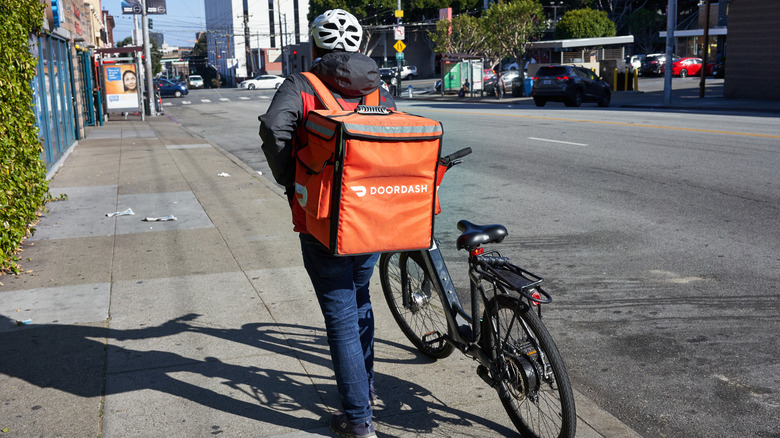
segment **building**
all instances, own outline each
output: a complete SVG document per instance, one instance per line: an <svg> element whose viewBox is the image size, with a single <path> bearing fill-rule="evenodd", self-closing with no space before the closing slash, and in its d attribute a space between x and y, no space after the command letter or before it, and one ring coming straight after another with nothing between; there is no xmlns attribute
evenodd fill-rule
<svg viewBox="0 0 780 438"><path fill-rule="evenodd" d="M100 0L41 0L46 7L42 32L31 36L31 50L38 59L37 74L31 83L34 93L34 107L39 134L42 140L42 158L48 169L54 168L56 164L79 139L83 138L85 126L96 124L94 97L94 49L107 46L112 38L113 18L100 9ZM109 23L108 28L103 23Z"/></svg>
<svg viewBox="0 0 780 438"><path fill-rule="evenodd" d="M207 32L208 63L217 69L227 86L234 86L243 79L265 73L285 75L289 73L290 46L308 42L308 0L283 0L263 2L251 2L247 0L214 0L205 2L205 12Z"/></svg>
<svg viewBox="0 0 780 438"><path fill-rule="evenodd" d="M724 93L726 98L780 99L780 88L772 85L774 76L780 68L780 61L776 54L780 47L780 2L761 0L730 0L728 16L728 46L726 51Z"/></svg>

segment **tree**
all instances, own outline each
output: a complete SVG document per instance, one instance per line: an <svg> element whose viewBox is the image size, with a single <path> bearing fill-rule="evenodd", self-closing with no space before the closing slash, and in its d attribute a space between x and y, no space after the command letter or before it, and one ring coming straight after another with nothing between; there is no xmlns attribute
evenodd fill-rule
<svg viewBox="0 0 780 438"><path fill-rule="evenodd" d="M428 34L434 44L435 50L437 54L448 53L456 53L472 55L477 55L481 54L486 37L481 27L480 18L470 16L463 14L454 16L452 20L441 20L437 22L435 31Z"/></svg>
<svg viewBox="0 0 780 438"><path fill-rule="evenodd" d="M500 1L492 5L485 16L484 27L488 36L488 43L485 48L484 53L493 66L497 65L502 59L510 55L519 62L523 57L527 43L533 38L539 35L546 27L544 20L544 11L542 5L536 0L514 0L512 1Z"/></svg>
<svg viewBox="0 0 780 438"><path fill-rule="evenodd" d="M659 40L658 32L666 28L666 18L660 14L646 9L641 9L636 11L629 17L628 24L630 34L634 35L635 53L650 53L654 52Z"/></svg>
<svg viewBox="0 0 780 438"><path fill-rule="evenodd" d="M161 64L162 54L154 41L150 41L152 46L150 50L152 60L152 64L153 76L161 72L162 68ZM132 37L126 37L125 39L117 43L117 47L133 46L133 41Z"/></svg>
<svg viewBox="0 0 780 438"><path fill-rule="evenodd" d="M607 13L603 11L598 11L588 8L577 10L566 12L558 23L556 29L556 37L561 39L610 37L616 35L616 27L614 22L610 20Z"/></svg>

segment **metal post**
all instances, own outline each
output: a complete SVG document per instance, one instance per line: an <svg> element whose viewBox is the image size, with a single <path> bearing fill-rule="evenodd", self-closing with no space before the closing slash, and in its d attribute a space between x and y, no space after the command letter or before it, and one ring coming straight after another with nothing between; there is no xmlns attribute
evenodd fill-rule
<svg viewBox="0 0 780 438"><path fill-rule="evenodd" d="M702 66L700 72L700 84L699 97L702 98L705 96L705 89L706 85L705 80L708 60L709 42L710 12L710 0L705 0L705 19L703 37L704 50L702 60Z"/></svg>
<svg viewBox="0 0 780 438"><path fill-rule="evenodd" d="M396 96L400 96L401 90L400 92L401 86L401 73L402 67L405 61L397 62L396 81L397 84L396 89ZM396 19L398 27L402 24L402 19L400 16ZM401 0L397 0L397 10L400 11L401 9Z"/></svg>
<svg viewBox="0 0 780 438"><path fill-rule="evenodd" d="M149 104L149 111L152 116L156 115L154 103L155 96L153 80L153 74L149 38L148 18L147 13L146 0L141 0L142 12L143 42L145 61L146 76L147 96Z"/></svg>
<svg viewBox="0 0 780 438"><path fill-rule="evenodd" d="M666 64L664 82L664 96L663 103L667 105L671 104L672 82L672 60L675 42L674 37L674 31L676 26L677 4L677 0L668 0L667 15L667 27L666 50Z"/></svg>

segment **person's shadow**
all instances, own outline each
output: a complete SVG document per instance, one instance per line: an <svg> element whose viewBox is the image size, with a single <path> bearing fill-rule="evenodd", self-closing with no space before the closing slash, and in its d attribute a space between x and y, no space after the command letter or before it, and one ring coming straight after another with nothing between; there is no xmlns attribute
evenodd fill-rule
<svg viewBox="0 0 780 438"><path fill-rule="evenodd" d="M188 314L157 326L126 330L80 325L42 325L9 328L16 323L0 314L0 373L23 380L40 388L51 388L83 397L118 394L147 389L163 392L227 413L295 429L308 430L324 427L331 412L340 406L333 376L225 363L212 356L200 360L165 351L141 351L122 347L124 341L155 339L190 332L214 337L222 341L241 343L271 353L297 358L307 370L309 364L331 369L326 337L323 328L290 324L259 323L245 324L239 329L222 329L198 325L198 314ZM432 395L427 389L389 375L377 374L376 385L386 391L385 408L375 414L384 425L383 436L392 436L391 430L404 434L429 433L449 422L461 425L479 424L505 436L515 434L513 430L471 414L423 399ZM233 391L244 394L241 400L176 378L181 371L219 380ZM420 356L406 362L411 371L431 361ZM311 380L333 383L318 384L315 392L311 390ZM411 349L404 345L389 343L394 348ZM316 415L300 415L305 410ZM397 360L385 360L394 363L404 362ZM376 343L388 343L377 338ZM455 377L442 375L442 379Z"/></svg>

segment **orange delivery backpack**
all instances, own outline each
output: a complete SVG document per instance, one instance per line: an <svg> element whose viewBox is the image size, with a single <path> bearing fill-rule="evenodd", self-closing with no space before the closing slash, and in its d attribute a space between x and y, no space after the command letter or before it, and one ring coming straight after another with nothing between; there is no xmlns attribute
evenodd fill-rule
<svg viewBox="0 0 780 438"><path fill-rule="evenodd" d="M308 142L296 151L295 202L299 202L306 213L306 229L335 255L348 255L426 249L432 247L438 166L443 130L440 123L430 119L380 107L378 89L368 95L354 111L343 110L327 87L314 75L308 72L303 75L308 79L326 109L309 111L305 121Z"/></svg>

